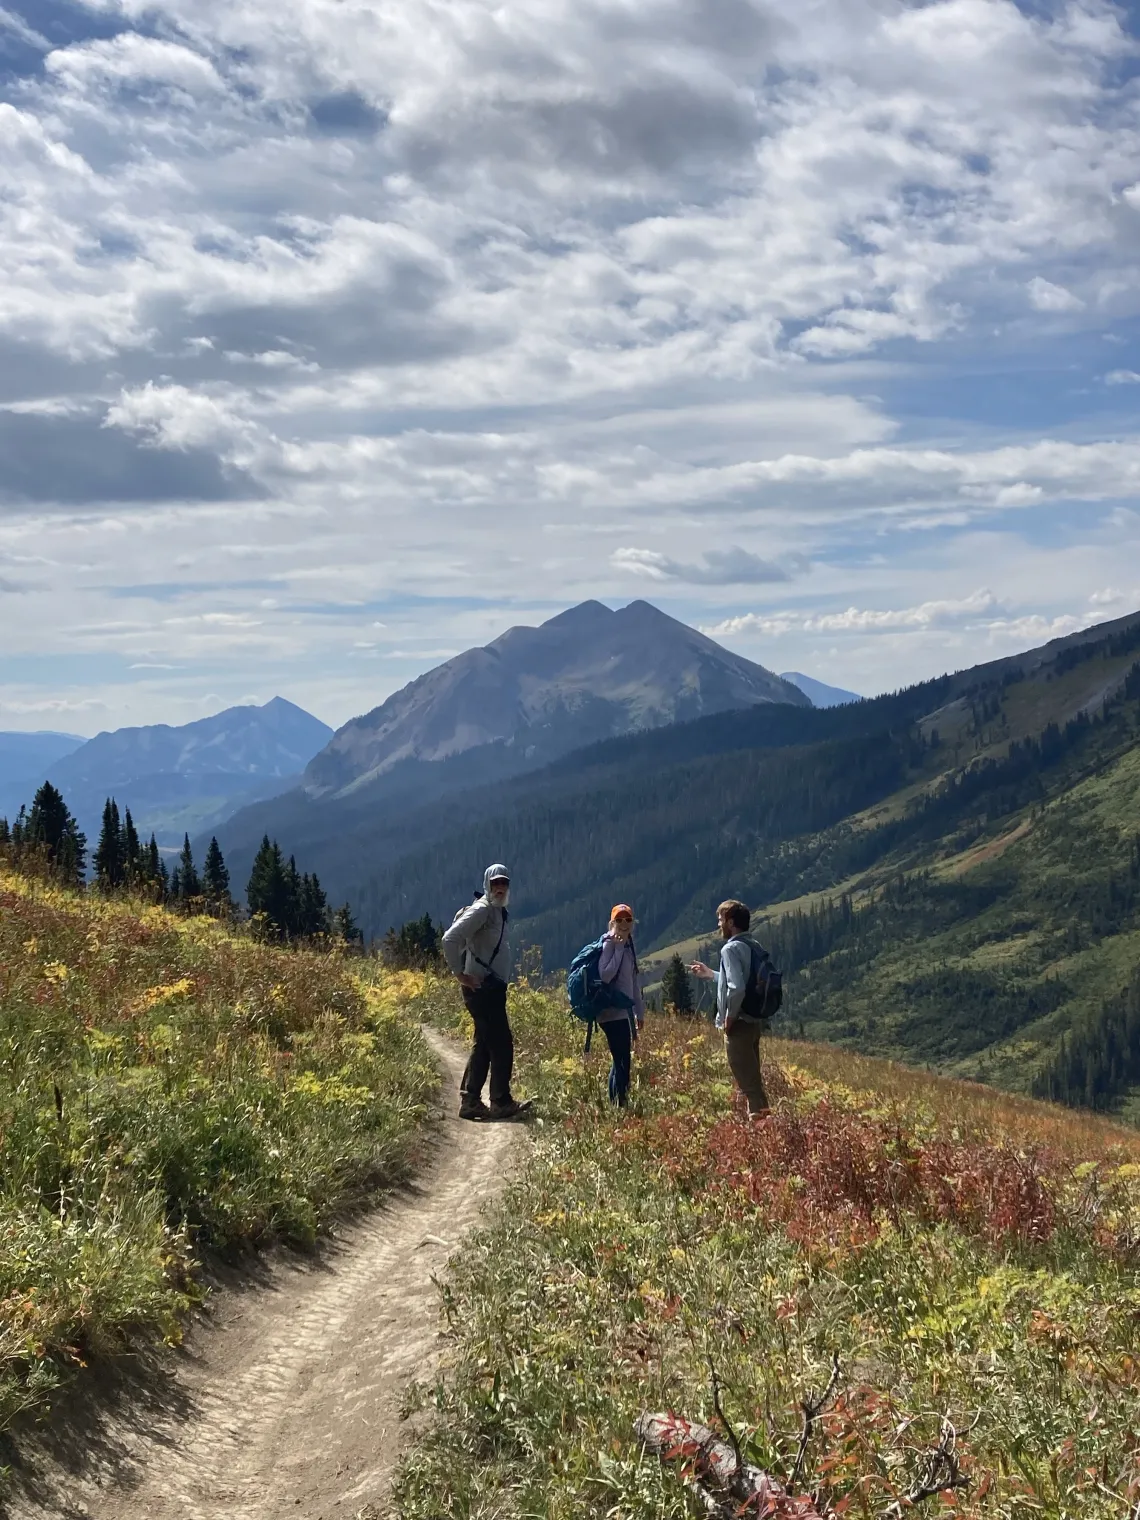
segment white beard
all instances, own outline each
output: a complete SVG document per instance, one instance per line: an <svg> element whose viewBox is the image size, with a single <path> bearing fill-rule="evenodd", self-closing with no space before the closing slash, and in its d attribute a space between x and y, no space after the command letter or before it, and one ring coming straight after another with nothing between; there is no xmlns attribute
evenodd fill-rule
<svg viewBox="0 0 1140 1520"><path fill-rule="evenodd" d="M510 896L509 888L506 892L499 894L497 893L491 896L490 900L493 904L502 908L507 908L509 904Z"/></svg>

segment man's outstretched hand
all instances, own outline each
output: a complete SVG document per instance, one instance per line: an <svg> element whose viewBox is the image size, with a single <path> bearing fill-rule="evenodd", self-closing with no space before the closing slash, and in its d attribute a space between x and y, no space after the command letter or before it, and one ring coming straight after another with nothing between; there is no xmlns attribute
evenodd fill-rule
<svg viewBox="0 0 1140 1520"><path fill-rule="evenodd" d="M698 979L704 981L712 981L717 979L717 973L702 962L695 962L690 964L689 969L690 973Z"/></svg>

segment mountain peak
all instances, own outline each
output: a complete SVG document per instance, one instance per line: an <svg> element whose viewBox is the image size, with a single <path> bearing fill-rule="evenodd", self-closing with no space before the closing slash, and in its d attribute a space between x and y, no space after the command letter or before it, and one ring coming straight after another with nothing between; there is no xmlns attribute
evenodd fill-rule
<svg viewBox="0 0 1140 1520"><path fill-rule="evenodd" d="M685 626L651 602L644 599L636 599L620 609L619 616L646 618L668 622L680 626Z"/></svg>
<svg viewBox="0 0 1140 1520"><path fill-rule="evenodd" d="M323 727L328 727L312 715L295 703L277 694L258 709L254 710L275 718L293 721L300 720L307 724L319 724Z"/></svg>
<svg viewBox="0 0 1140 1520"><path fill-rule="evenodd" d="M401 765L447 762L477 750L498 776L527 769L598 740L716 712L771 702L811 705L802 693L763 667L734 654L644 600L636 601L616 612L598 600L587 600L535 626L513 626L481 650L469 650L415 680L373 711L345 725L305 772L308 789L314 796L356 790Z"/></svg>
<svg viewBox="0 0 1140 1520"><path fill-rule="evenodd" d="M613 610L597 600L589 599L555 615L544 622L540 627L547 628L563 628L567 626L604 623L613 619L616 615Z"/></svg>

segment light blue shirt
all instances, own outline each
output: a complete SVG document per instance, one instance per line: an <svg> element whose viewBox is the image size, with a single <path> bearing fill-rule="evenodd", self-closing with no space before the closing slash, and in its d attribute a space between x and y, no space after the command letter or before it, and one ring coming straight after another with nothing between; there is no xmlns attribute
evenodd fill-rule
<svg viewBox="0 0 1140 1520"><path fill-rule="evenodd" d="M735 935L723 944L720 955L720 964L717 987L717 1003L716 1028L723 1030L729 1017L742 1018L749 1023L758 1022L745 1015L741 1015L740 1011L751 970L753 942L743 933Z"/></svg>

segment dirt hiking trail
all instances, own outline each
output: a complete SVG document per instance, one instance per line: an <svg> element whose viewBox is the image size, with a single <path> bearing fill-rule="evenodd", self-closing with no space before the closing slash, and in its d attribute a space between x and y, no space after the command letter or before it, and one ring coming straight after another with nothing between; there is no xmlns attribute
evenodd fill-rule
<svg viewBox="0 0 1140 1520"><path fill-rule="evenodd" d="M406 1385L434 1367L439 1351L439 1300L433 1277L508 1178L522 1142L519 1124L467 1124L454 1117L463 1058L454 1045L428 1034L443 1071L442 1120L427 1137L426 1153L412 1185L389 1196L374 1211L338 1231L329 1245L309 1259L280 1252L267 1262L256 1286L226 1288L210 1297L207 1312L196 1318L183 1351L157 1359L143 1394L134 1386L77 1421L61 1416L59 1429L21 1442L13 1487L2 1513L18 1520L338 1520L387 1515L387 1496L401 1441L399 1410Z"/></svg>

